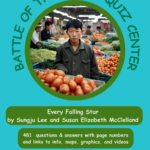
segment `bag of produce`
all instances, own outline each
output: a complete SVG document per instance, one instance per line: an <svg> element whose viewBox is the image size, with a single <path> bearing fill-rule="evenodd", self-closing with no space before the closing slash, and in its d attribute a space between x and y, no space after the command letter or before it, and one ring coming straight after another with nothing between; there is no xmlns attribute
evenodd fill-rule
<svg viewBox="0 0 150 150"><path fill-rule="evenodd" d="M114 49L112 45L104 45L101 47L101 51L113 51Z"/></svg>

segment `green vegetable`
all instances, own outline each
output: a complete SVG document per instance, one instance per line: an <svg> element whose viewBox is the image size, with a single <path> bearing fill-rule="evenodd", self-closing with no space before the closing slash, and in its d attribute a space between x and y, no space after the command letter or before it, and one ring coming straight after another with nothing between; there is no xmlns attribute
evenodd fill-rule
<svg viewBox="0 0 150 150"><path fill-rule="evenodd" d="M104 57L99 57L99 60L102 60L103 58Z"/></svg>
<svg viewBox="0 0 150 150"><path fill-rule="evenodd" d="M112 45L104 45L101 47L101 51L113 51L114 49Z"/></svg>
<svg viewBox="0 0 150 150"><path fill-rule="evenodd" d="M40 46L39 47L43 49L53 50L56 51L56 50L61 44L62 43L52 42L50 43L44 43L40 44Z"/></svg>
<svg viewBox="0 0 150 150"><path fill-rule="evenodd" d="M118 41L113 41L112 44L113 48L118 51L120 50L120 42Z"/></svg>
<svg viewBox="0 0 150 150"><path fill-rule="evenodd" d="M107 37L99 39L98 41L102 42L106 42L111 43L116 40L120 40L119 39L117 34L113 34L111 37Z"/></svg>
<svg viewBox="0 0 150 150"><path fill-rule="evenodd" d="M54 51L49 50L45 49L41 49L36 52L30 55L32 65L33 64L38 63L43 61L46 60L51 59L55 59L56 57L56 52Z"/></svg>
<svg viewBox="0 0 150 150"><path fill-rule="evenodd" d="M59 38L61 35L57 35L56 37L55 35L55 39Z"/></svg>
<svg viewBox="0 0 150 150"><path fill-rule="evenodd" d="M119 35L116 34L112 35L112 40L114 41L115 40L119 40L118 36Z"/></svg>
<svg viewBox="0 0 150 150"><path fill-rule="evenodd" d="M34 53L38 51L38 49L36 49L30 48L30 54Z"/></svg>
<svg viewBox="0 0 150 150"><path fill-rule="evenodd" d="M97 40L101 42L106 42L107 37L105 37L103 38Z"/></svg>
<svg viewBox="0 0 150 150"><path fill-rule="evenodd" d="M119 53L116 51L105 51L103 52L107 53L111 56L113 54Z"/></svg>

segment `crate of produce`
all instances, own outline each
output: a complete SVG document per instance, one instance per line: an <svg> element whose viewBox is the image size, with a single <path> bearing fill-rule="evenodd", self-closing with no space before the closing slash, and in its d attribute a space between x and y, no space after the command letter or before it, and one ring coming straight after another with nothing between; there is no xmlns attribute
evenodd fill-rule
<svg viewBox="0 0 150 150"><path fill-rule="evenodd" d="M101 47L100 46L92 45L94 51L95 50L101 50Z"/></svg>
<svg viewBox="0 0 150 150"><path fill-rule="evenodd" d="M40 44L39 48L51 50L56 51L57 49L61 44L61 43L56 42L53 42L49 43L44 43Z"/></svg>
<svg viewBox="0 0 150 150"><path fill-rule="evenodd" d="M106 35L107 37L111 37L113 35L108 33Z"/></svg>
<svg viewBox="0 0 150 150"><path fill-rule="evenodd" d="M94 80L86 78L79 74L75 76L66 74L63 71L59 70L52 70L46 69L42 71L38 70L35 70L35 72L44 84L49 87L55 91L56 91L63 94L70 95L84 95L92 92L100 88L105 85L105 82L100 80Z"/></svg>
<svg viewBox="0 0 150 150"><path fill-rule="evenodd" d="M90 44L92 42L88 40L90 39L83 39L82 37L81 41L85 43Z"/></svg>
<svg viewBox="0 0 150 150"><path fill-rule="evenodd" d="M103 86L105 85L105 81L97 80L87 78L83 78L87 81L91 81L90 80L94 81L97 87L97 88L92 91L91 93L97 90ZM70 78L70 79L74 79L75 76L70 75L66 74L65 76L71 77Z"/></svg>
<svg viewBox="0 0 150 150"><path fill-rule="evenodd" d="M31 54L35 53L39 50L37 49L30 48L30 54Z"/></svg>
<svg viewBox="0 0 150 150"><path fill-rule="evenodd" d="M96 46L101 46L99 47L103 46L101 44L97 44L95 43Z"/></svg>
<svg viewBox="0 0 150 150"><path fill-rule="evenodd" d="M105 81L107 83L110 79L112 76L112 75L107 74L100 72L99 71L100 75L100 80Z"/></svg>
<svg viewBox="0 0 150 150"><path fill-rule="evenodd" d="M54 59L49 59L47 60L46 60L40 63L37 63L32 65L35 71L36 70L40 70L40 71L48 68L51 69L52 69L54 61L56 60Z"/></svg>
<svg viewBox="0 0 150 150"><path fill-rule="evenodd" d="M97 40L108 36L101 34L95 34L90 37L92 39L97 39Z"/></svg>
<svg viewBox="0 0 150 150"><path fill-rule="evenodd" d="M105 56L105 53L104 53L99 50L95 51L94 49L95 57L102 58L106 57Z"/></svg>
<svg viewBox="0 0 150 150"><path fill-rule="evenodd" d="M111 56L109 53L105 53L104 51L105 57L103 58L107 58Z"/></svg>
<svg viewBox="0 0 150 150"><path fill-rule="evenodd" d="M93 39L89 38L90 42L91 41L97 42L99 40L97 39Z"/></svg>
<svg viewBox="0 0 150 150"><path fill-rule="evenodd" d="M87 36L82 36L82 38L87 39L89 37Z"/></svg>
<svg viewBox="0 0 150 150"><path fill-rule="evenodd" d="M30 54L31 63L33 64L40 63L46 60L52 59L56 59L56 52L54 51L49 50L45 49L40 49L42 50L39 50L36 52L32 54Z"/></svg>
<svg viewBox="0 0 150 150"><path fill-rule="evenodd" d="M46 69L44 65L43 64L44 60L43 62L34 64L32 65L34 70L38 70L42 71L42 70Z"/></svg>

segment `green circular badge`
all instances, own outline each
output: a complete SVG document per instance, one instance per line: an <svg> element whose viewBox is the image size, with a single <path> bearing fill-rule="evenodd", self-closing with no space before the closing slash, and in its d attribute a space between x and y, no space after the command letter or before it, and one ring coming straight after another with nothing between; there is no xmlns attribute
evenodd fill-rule
<svg viewBox="0 0 150 150"><path fill-rule="evenodd" d="M104 91L111 86L118 76L122 68L124 62L125 52L125 44L122 32L119 26L115 20L107 11L102 8L101 7L89 2L81 1L80 2L80 5L87 6L101 13L106 17L108 18L115 28L119 37L120 42L120 46L121 52L119 63L117 69L114 74L111 78L104 86L97 90L93 92L86 95L80 96L72 96L61 94L52 90L44 84L43 83L36 74L32 66L31 60L30 57L30 51L29 53L31 39L33 32L35 29L37 24L42 20L43 16L45 16L50 12L61 7L71 5L78 5L79 3L78 1L71 0L73 1L67 1L56 4L50 7L40 14L37 18L33 23L28 33L26 40L25 49L25 53L27 65L32 76L35 80L44 90L53 95L62 99L73 100L81 100L88 99L100 94Z"/></svg>

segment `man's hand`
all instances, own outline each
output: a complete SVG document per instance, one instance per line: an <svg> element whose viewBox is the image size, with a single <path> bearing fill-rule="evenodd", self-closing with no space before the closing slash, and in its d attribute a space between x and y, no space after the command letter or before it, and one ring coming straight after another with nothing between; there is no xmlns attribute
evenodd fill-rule
<svg viewBox="0 0 150 150"><path fill-rule="evenodd" d="M50 39L54 40L56 38L52 37Z"/></svg>

